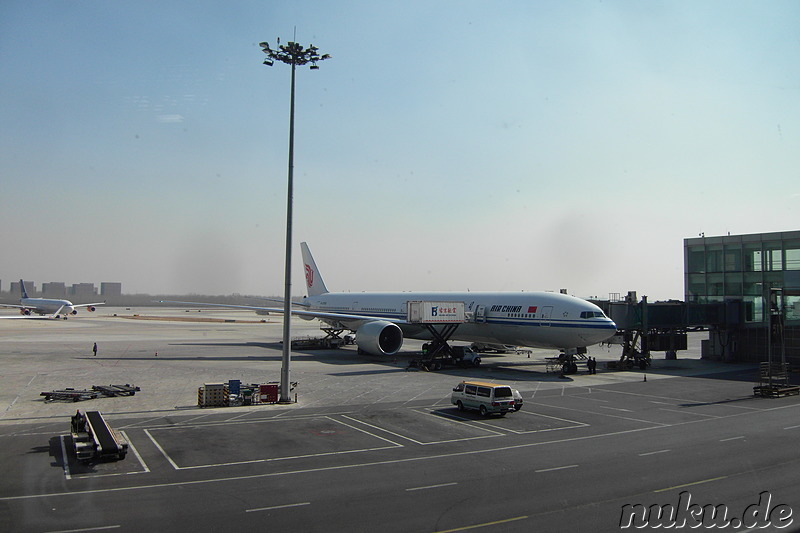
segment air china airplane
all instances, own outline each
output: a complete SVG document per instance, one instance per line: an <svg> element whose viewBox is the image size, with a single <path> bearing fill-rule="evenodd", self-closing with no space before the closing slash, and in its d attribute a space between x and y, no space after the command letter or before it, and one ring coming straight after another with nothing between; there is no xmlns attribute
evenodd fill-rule
<svg viewBox="0 0 800 533"><path fill-rule="evenodd" d="M49 315L55 318L63 317L65 319L70 315L76 315L78 308L84 307L91 312L95 311L95 306L100 305L104 305L105 302L85 304L74 304L68 300L58 299L29 298L22 279L20 280L21 294L20 305L8 304L0 304L3 307L19 308L21 315L29 316L33 313L40 315Z"/></svg>
<svg viewBox="0 0 800 533"><path fill-rule="evenodd" d="M328 291L306 243L301 244L308 295L299 306L304 309L293 309L291 313L307 320L318 319L335 329L355 331L357 344L360 350L375 355L393 355L401 349L405 337L429 341L434 337L426 326L408 321L408 302L420 301L439 302L463 302L468 320L459 325L451 335L450 340L541 348L554 348L567 351L599 343L613 336L617 330L616 325L596 305L581 299L563 294L547 292L450 292L340 293ZM279 313L283 313L283 308L273 308L216 304L223 307L244 308Z"/></svg>

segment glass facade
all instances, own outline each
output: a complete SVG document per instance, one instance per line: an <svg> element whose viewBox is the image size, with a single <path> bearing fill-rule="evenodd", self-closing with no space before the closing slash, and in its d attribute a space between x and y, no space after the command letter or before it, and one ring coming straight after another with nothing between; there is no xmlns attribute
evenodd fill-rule
<svg viewBox="0 0 800 533"><path fill-rule="evenodd" d="M734 299L743 301L745 323L763 323L767 318L764 311L765 293L771 288L783 288L785 297L785 319L791 321L800 320L800 231L775 233L684 239L685 299L687 303L710 303Z"/></svg>

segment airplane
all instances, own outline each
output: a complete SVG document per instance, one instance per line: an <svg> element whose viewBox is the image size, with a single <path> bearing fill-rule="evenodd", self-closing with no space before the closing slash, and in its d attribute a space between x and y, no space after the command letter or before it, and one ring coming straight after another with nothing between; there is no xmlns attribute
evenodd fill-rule
<svg viewBox="0 0 800 533"><path fill-rule="evenodd" d="M86 304L74 304L68 300L60 299L30 298L27 293L23 280L20 280L21 294L20 305L8 304L0 304L1 307L17 308L23 316L29 316L33 313L40 315L46 315L56 318L60 318L63 313L63 319L67 319L70 314L75 316L78 308L85 308L90 312L95 311L97 305L105 305L105 302L92 303Z"/></svg>
<svg viewBox="0 0 800 533"><path fill-rule="evenodd" d="M440 337L442 331L409 320L409 302L457 302L464 305L465 321L447 333L448 337L442 340L455 340L494 345L510 345L537 348L555 348L574 355L582 348L607 340L617 332L616 324L596 305L579 298L560 293L546 292L397 292L355 293L329 292L307 245L302 241L301 248L305 273L307 296L291 313L305 319L318 319L335 330L355 332L355 342L360 351L375 355L394 355L402 348L404 338L431 340ZM210 304L215 306L249 309L283 313L282 308L219 304ZM197 305L199 302L167 302Z"/></svg>

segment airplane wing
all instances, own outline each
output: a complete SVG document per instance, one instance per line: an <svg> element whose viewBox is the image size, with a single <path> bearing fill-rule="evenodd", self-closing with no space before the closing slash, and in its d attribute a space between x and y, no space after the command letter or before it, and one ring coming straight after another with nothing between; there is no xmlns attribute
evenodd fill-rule
<svg viewBox="0 0 800 533"><path fill-rule="evenodd" d="M29 306L24 306L16 304L10 304L0 303L0 307L16 308L20 309L25 308L29 308Z"/></svg>
<svg viewBox="0 0 800 533"><path fill-rule="evenodd" d="M356 329L363 324L369 322L378 321L391 322L399 325L409 323L405 320L382 317L310 310L291 309L293 315L309 319L318 319L330 322L336 322L346 329ZM259 310L264 311L281 314L285 311L283 308L221 304L216 304L196 302L174 301L162 301L158 303L172 303L186 305L192 305L205 307L208 306L239 309ZM308 304L293 304L296 305L303 305L308 306Z"/></svg>
<svg viewBox="0 0 800 533"><path fill-rule="evenodd" d="M100 303L95 303L77 304L73 304L72 307L75 308L87 307L100 305L104 305L107 303L105 302L98 302Z"/></svg>

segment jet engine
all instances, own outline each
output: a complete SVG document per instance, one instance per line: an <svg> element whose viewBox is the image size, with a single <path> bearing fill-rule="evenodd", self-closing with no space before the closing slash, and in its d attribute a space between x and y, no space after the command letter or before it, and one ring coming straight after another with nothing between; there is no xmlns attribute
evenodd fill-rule
<svg viewBox="0 0 800 533"><path fill-rule="evenodd" d="M21 308L20 311L21 314L27 316L28 316L31 314L31 310L26 308Z"/></svg>
<svg viewBox="0 0 800 533"><path fill-rule="evenodd" d="M403 343L403 334L400 328L392 322L375 320L366 323L356 330L356 344L360 350L375 355L392 355L398 352Z"/></svg>
<svg viewBox="0 0 800 533"><path fill-rule="evenodd" d="M96 307L94 306L88 306L86 307L87 311L92 312L96 311Z"/></svg>

